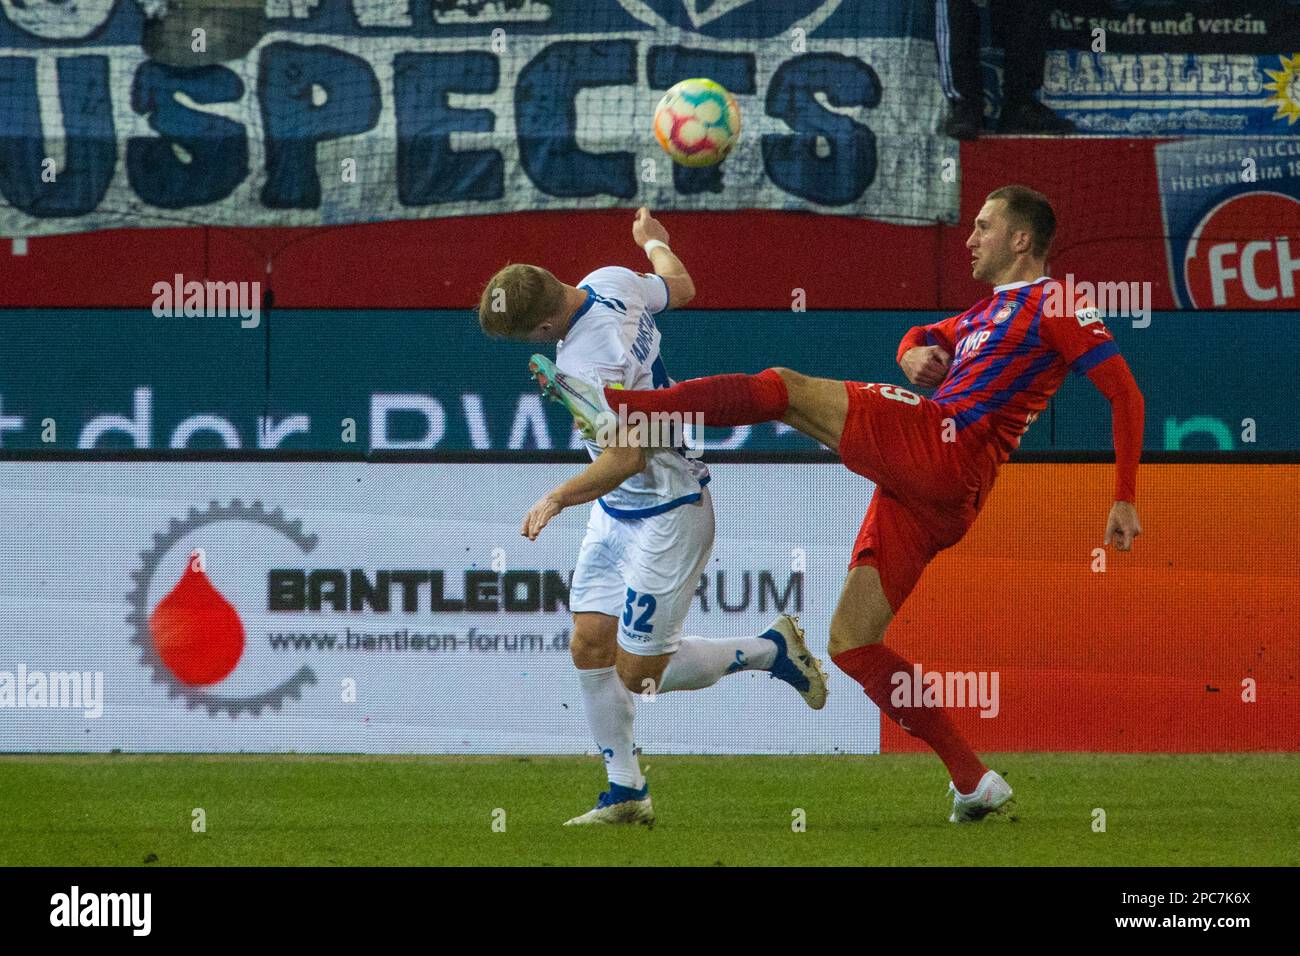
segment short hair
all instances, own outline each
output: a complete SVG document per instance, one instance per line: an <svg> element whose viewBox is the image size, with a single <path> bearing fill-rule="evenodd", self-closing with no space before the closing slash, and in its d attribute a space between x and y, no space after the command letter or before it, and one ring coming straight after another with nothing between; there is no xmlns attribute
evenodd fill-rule
<svg viewBox="0 0 1300 956"><path fill-rule="evenodd" d="M1053 208L1045 195L1028 187L1012 184L996 189L985 198L989 201L1001 199L1005 203L1008 216L1017 227L1029 229L1032 240L1031 251L1035 257L1045 258L1055 233L1057 222Z"/></svg>
<svg viewBox="0 0 1300 956"><path fill-rule="evenodd" d="M483 331L491 337L522 338L530 334L546 319L556 317L564 304L564 286L551 272L538 266L523 264L509 264L491 278L483 290L478 309L478 318Z"/></svg>

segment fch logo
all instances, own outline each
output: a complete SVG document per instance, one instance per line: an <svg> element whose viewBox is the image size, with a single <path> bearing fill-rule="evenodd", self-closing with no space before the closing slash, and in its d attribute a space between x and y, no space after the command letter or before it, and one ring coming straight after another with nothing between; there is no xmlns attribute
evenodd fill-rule
<svg viewBox="0 0 1300 956"><path fill-rule="evenodd" d="M1300 201L1283 193L1258 191L1234 195L1215 206L1202 218L1189 239L1183 261L1183 281L1191 308L1299 308L1300 296L1297 291L1300 278Z"/></svg>
<svg viewBox="0 0 1300 956"><path fill-rule="evenodd" d="M1300 301L1300 139L1292 137L1195 138L1156 145L1155 154L1171 288L1177 309L1296 309Z"/></svg>

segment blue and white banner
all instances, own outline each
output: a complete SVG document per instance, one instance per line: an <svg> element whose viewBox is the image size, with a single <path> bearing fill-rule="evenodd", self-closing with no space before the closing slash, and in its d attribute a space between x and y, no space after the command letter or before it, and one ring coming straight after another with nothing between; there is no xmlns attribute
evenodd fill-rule
<svg viewBox="0 0 1300 956"><path fill-rule="evenodd" d="M0 608L0 752L69 751L436 753L593 753L570 653L569 581L590 507L568 509L531 544L519 535L520 519L539 496L578 470L576 465L397 465L325 463L0 463L0 561L5 569ZM872 485L836 465L746 467L721 465L713 469L717 540L686 619L687 634L718 637L758 634L782 611L799 615L817 655L825 656L829 622ZM879 750L878 713L855 683L831 667L831 701L823 711L810 711L794 690L762 673L737 673L704 690L637 698L636 741L648 753L871 753ZM773 502L781 502L781 521L771 521Z"/></svg>
<svg viewBox="0 0 1300 956"><path fill-rule="evenodd" d="M1300 3L1295 0L1054 0L1047 8L1046 36L1049 52L1043 84L1043 101L1076 124L1080 132L1122 136L1290 134L1300 118Z"/></svg>
<svg viewBox="0 0 1300 956"><path fill-rule="evenodd" d="M842 0L268 0L248 43L229 43L232 31L214 29L161 55L145 14L166 11L166 0L0 0L0 235L39 235L135 225L313 225L516 211L646 205L659 209L805 209L911 223L954 221L957 211L956 144L934 133L943 111L929 4L862 4ZM730 88L742 108L743 133L719 168L676 168L653 140L652 112L663 91L683 77L707 76Z"/></svg>
<svg viewBox="0 0 1300 956"><path fill-rule="evenodd" d="M1118 136L1228 135L1294 135L1300 118L1300 55L1236 53L1110 52L1103 54L1072 50L1048 53L1042 96L1044 103L1075 123L1080 132Z"/></svg>
<svg viewBox="0 0 1300 956"><path fill-rule="evenodd" d="M1300 136L1182 141L1156 145L1155 154L1171 285L1178 307L1186 309L1300 309Z"/></svg>

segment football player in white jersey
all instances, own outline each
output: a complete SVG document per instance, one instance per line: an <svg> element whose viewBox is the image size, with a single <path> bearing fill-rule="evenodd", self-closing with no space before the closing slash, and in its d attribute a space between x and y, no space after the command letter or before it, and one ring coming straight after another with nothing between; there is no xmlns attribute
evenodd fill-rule
<svg viewBox="0 0 1300 956"><path fill-rule="evenodd" d="M793 686L813 709L824 707L827 690L823 666L808 650L795 619L782 614L759 636L709 639L683 635L684 620L712 548L715 527L707 467L675 440L647 441L655 432L624 428L607 448L586 435L591 465L538 500L524 518L521 533L532 541L563 508L595 501L574 570L570 599L574 622L571 645L589 725L605 761L609 784L594 808L565 824L654 823L652 802L633 747L634 695L709 687L727 673L761 669ZM660 334L653 315L691 301L695 290L688 272L669 247L665 228L641 207L631 230L653 266L654 275L614 266L597 269L574 286L563 283L544 268L510 264L487 283L479 307L479 322L488 335L557 345L556 363L539 356L533 361L594 383L641 390L672 385L659 354Z"/></svg>

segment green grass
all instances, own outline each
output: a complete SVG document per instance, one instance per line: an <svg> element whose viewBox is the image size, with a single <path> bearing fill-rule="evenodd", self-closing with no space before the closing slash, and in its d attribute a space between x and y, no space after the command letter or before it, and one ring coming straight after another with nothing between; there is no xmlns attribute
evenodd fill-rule
<svg viewBox="0 0 1300 956"><path fill-rule="evenodd" d="M654 828L576 829L559 826L568 816L588 808L604 779L595 759L534 757L78 756L0 756L0 864L9 865L516 865L1300 865L1300 755L1107 755L1011 754L987 759L1016 788L1018 801L1010 815L962 828L947 823L946 774L934 757L645 757L659 822ZM198 806L206 810L206 833L193 833L191 812ZM792 809L806 810L807 832L791 832ZM1106 833L1093 832L1093 808L1106 810ZM505 809L506 832L492 832L494 809Z"/></svg>

